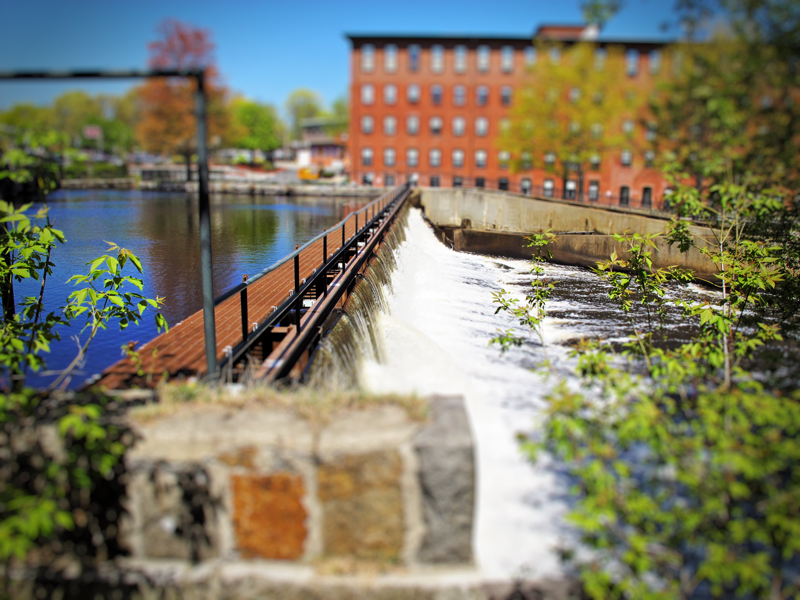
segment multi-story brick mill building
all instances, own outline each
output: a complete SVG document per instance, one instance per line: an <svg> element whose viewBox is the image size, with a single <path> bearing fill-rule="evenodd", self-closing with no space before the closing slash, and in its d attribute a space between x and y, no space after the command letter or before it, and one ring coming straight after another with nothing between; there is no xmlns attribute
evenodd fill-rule
<svg viewBox="0 0 800 600"><path fill-rule="evenodd" d="M597 29L591 26L542 26L532 37L468 37L369 35L347 35L351 43L351 107L349 144L352 180L387 187L411 178L423 185L504 189L524 193L638 207L661 207L667 184L653 166L653 153L637 143L603 156L583 178L583 194L577 193L578 178L571 176L564 183L563 178L541 165L511 171L508 153L498 147L497 138L501 123L506 119L529 66L537 60L536 40L556 40L566 48L582 40L592 40L600 52L611 46L623 47L627 82L648 89L662 65L662 42L597 39ZM625 121L624 127L639 128L633 119Z"/></svg>

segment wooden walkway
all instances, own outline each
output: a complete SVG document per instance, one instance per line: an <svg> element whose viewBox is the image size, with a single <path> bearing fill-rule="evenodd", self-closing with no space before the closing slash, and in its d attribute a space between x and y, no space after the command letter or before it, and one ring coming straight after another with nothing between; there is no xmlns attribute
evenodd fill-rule
<svg viewBox="0 0 800 600"><path fill-rule="evenodd" d="M202 309L137 349L136 355L121 360L105 370L95 385L112 389L140 386L154 387L165 376L169 378L196 376L201 378L206 372L205 346ZM248 303L247 314L250 330L263 321L294 293L294 260L287 260L247 286ZM215 306L216 350L218 363L222 361L230 350L242 341L242 314L240 296L238 292ZM391 201L393 194L387 193L360 210L349 215L335 227L326 231L328 257L342 247L342 227L346 241L356 234L357 220L360 228ZM323 249L325 242L321 238L304 246L299 252L299 272L301 280L309 277L325 260Z"/></svg>

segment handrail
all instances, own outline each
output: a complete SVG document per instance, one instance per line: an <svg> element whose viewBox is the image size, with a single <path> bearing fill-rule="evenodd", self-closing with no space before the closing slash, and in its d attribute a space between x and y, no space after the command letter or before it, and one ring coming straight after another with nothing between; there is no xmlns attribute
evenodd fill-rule
<svg viewBox="0 0 800 600"><path fill-rule="evenodd" d="M248 277L248 280L233 287L214 299L214 305L217 306L255 282L262 277L278 268L301 254L305 249L329 234L345 225L352 215L357 215L367 210L374 205L389 198L394 198L398 196L410 186L409 182L389 190L361 208L349 214L335 225L325 230L318 235L307 242L303 245L252 277ZM354 235L358 234L357 230Z"/></svg>

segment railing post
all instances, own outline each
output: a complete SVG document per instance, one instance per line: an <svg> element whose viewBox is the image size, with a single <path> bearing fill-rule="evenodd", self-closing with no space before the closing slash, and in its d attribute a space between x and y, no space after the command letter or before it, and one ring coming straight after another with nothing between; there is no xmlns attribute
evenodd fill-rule
<svg viewBox="0 0 800 600"><path fill-rule="evenodd" d="M359 225L358 212L356 212L355 215L355 233L357 236L359 229Z"/></svg>
<svg viewBox="0 0 800 600"><path fill-rule="evenodd" d="M248 335L248 310L247 287L242 289L240 294L241 310L241 321L243 341L247 341ZM248 277L245 273L243 277L243 283L247 283Z"/></svg>
<svg viewBox="0 0 800 600"><path fill-rule="evenodd" d="M341 242L341 249L343 249L345 245L345 231L346 223L347 219L345 219L342 225Z"/></svg>
<svg viewBox="0 0 800 600"><path fill-rule="evenodd" d="M302 301L300 297L299 259L299 253L294 256L295 304L295 322L298 334L300 332L301 324L301 316L300 312L302 304Z"/></svg>
<svg viewBox="0 0 800 600"><path fill-rule="evenodd" d="M323 239L323 264L321 276L323 281L323 293L326 298L328 294L328 290L327 267L326 266L328 258L327 247L327 232Z"/></svg>

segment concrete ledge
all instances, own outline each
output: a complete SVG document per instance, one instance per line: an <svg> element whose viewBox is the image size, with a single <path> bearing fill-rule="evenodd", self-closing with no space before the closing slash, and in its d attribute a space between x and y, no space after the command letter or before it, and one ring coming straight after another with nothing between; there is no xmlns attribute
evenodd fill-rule
<svg viewBox="0 0 800 600"><path fill-rule="evenodd" d="M423 210L428 221L438 229L443 242L449 243L455 250L529 259L532 251L526 245L525 238L533 233L549 229L556 233L557 239L549 248L553 254L553 262L564 264L594 267L598 261L605 260L615 251L622 257L626 254L625 246L615 241L611 235L624 233L663 234L669 219L665 216L652 216L603 207L597 207L565 201L539 199L507 192L467 189L421 188L416 196L416 202ZM698 278L713 281L716 268L710 260L695 248L683 254L660 237L653 258L654 267L659 268L674 265L693 270ZM701 238L710 237L710 231L690 224L692 234Z"/></svg>

